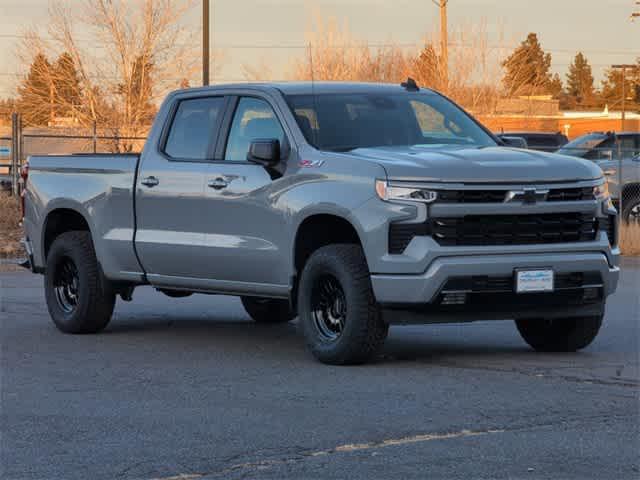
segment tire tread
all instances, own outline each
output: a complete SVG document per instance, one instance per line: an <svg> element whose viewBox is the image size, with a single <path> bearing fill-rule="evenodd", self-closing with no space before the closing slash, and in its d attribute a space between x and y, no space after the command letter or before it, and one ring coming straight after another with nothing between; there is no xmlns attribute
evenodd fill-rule
<svg viewBox="0 0 640 480"><path fill-rule="evenodd" d="M53 292L49 288L48 281L45 276L45 282L47 301L52 318L57 327L65 333L84 334L96 333L104 329L109 322L111 318L115 304L115 295L108 281L104 278L96 256L90 232L84 231L70 231L62 234L53 241L47 260L47 272L52 275L49 268L53 268L54 262L51 258L59 248L75 252L77 263L76 267L85 269L87 278L88 302L81 301L78 307L80 311L74 312L73 317L69 322L59 314Z"/></svg>

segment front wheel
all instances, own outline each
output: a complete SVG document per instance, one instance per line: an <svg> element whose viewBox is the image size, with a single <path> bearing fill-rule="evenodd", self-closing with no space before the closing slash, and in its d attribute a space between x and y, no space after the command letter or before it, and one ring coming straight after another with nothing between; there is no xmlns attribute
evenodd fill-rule
<svg viewBox="0 0 640 480"><path fill-rule="evenodd" d="M348 244L337 244L323 247L314 252L306 263L300 279L298 309L302 330L308 346L315 357L323 363L340 365L364 363L371 358L381 349L388 332L388 325L383 322L373 294L368 268L361 246Z"/></svg>
<svg viewBox="0 0 640 480"><path fill-rule="evenodd" d="M631 197L623 201L622 219L625 223L630 224L640 225L640 197Z"/></svg>
<svg viewBox="0 0 640 480"><path fill-rule="evenodd" d="M115 293L103 275L97 260L90 234L84 231L70 231L62 234L54 240L47 257L44 281L46 302L53 322L63 332L76 334L95 333L103 329L110 321L115 303Z"/></svg>
<svg viewBox="0 0 640 480"><path fill-rule="evenodd" d="M602 315L589 317L547 320L541 319L524 319L516 321L517 328L524 340L533 348L538 351L549 352L574 352L590 345L597 335L602 324Z"/></svg>

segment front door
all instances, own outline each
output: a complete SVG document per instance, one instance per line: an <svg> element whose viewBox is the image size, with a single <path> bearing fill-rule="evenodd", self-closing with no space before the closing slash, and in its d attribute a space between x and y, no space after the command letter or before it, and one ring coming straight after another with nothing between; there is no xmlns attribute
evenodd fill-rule
<svg viewBox="0 0 640 480"><path fill-rule="evenodd" d="M211 276L207 264L202 261L207 252L204 227L207 223L207 197L205 193L205 180L209 163L212 159L220 123L224 113L226 101L225 96L185 98L175 106L171 124L164 140L158 148L150 146L143 156L136 187L136 214L137 220L136 249L142 265L152 284L179 286L199 285L192 279L205 279Z"/></svg>
<svg viewBox="0 0 640 480"><path fill-rule="evenodd" d="M266 99L254 97L240 97L237 101L224 149L221 153L222 159L209 165L206 182L208 221L205 236L209 251L208 262L212 269L212 278L228 282L232 290L234 285L251 290L255 285L261 292L270 292L275 295L286 291L288 283L288 262L286 217L287 212L278 206L278 192L284 183L262 166L247 161L247 155L252 139L279 139L283 152L287 152L288 141L282 125L272 107Z"/></svg>

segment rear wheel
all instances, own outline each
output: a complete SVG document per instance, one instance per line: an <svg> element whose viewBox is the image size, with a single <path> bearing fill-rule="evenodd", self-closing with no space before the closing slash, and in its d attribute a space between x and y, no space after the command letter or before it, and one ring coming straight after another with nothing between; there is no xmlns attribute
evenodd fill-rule
<svg viewBox="0 0 640 480"><path fill-rule="evenodd" d="M101 271L95 253L89 231L70 231L62 234L55 239L48 254L44 280L46 301L52 320L61 331L74 334L95 333L103 329L110 321L115 303L115 293Z"/></svg>
<svg viewBox="0 0 640 480"><path fill-rule="evenodd" d="M323 247L315 251L306 263L300 280L298 308L301 325L307 345L315 357L322 362L330 364L355 364L365 362L371 358L381 349L388 332L388 325L383 322L373 294L368 268L361 246L346 244L337 244Z"/></svg>
<svg viewBox="0 0 640 480"><path fill-rule="evenodd" d="M533 348L538 351L551 352L574 352L588 346L597 336L603 320L603 316L593 316L591 317L547 320L543 319L525 319L516 321L517 328L524 340Z"/></svg>
<svg viewBox="0 0 640 480"><path fill-rule="evenodd" d="M260 323L284 323L292 320L294 316L291 311L288 300L263 298L257 297L242 297L241 300L246 311L255 322Z"/></svg>
<svg viewBox="0 0 640 480"><path fill-rule="evenodd" d="M625 223L631 224L640 225L640 197L630 197L624 201L623 204L622 218Z"/></svg>

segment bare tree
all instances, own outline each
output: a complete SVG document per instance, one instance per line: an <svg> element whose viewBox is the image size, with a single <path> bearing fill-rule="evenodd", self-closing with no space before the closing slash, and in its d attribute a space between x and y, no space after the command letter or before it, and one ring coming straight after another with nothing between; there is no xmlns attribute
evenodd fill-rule
<svg viewBox="0 0 640 480"><path fill-rule="evenodd" d="M340 26L335 18L324 19L317 14L313 29L307 32L306 38L309 48L304 54L292 61L288 76L293 79L302 80L309 80L313 78L317 80L340 81L382 81L395 82L407 76L409 62L402 49L392 44L372 48L366 43L355 38L350 32L346 23Z"/></svg>
<svg viewBox="0 0 640 480"><path fill-rule="evenodd" d="M443 70L442 56L436 34L424 37L421 47L402 47L392 42L381 46L372 47L351 35L346 25L340 26L335 19L326 20L317 14L313 27L307 34L309 49L292 60L289 77L298 80L309 80L313 69L313 79L321 80L368 81L398 83L411 75L420 85L441 91L474 111L485 113L495 108L500 92L496 79L502 77L503 68L501 63L507 48L490 44L485 22L472 25L464 25L449 31L448 62L449 66L448 79Z"/></svg>
<svg viewBox="0 0 640 480"><path fill-rule="evenodd" d="M81 105L65 105L64 110L73 112L83 126L94 122L110 125L119 136L130 137L145 135L158 102L169 90L186 84L199 73L199 32L185 24L185 15L194 5L195 0L82 0L82 4L78 1L52 0L49 9L50 20L48 32L30 31L19 49L19 57L30 64L34 55L66 52L74 66L82 92ZM126 143L119 148L126 150L132 147ZM63 83L69 79L59 79Z"/></svg>

